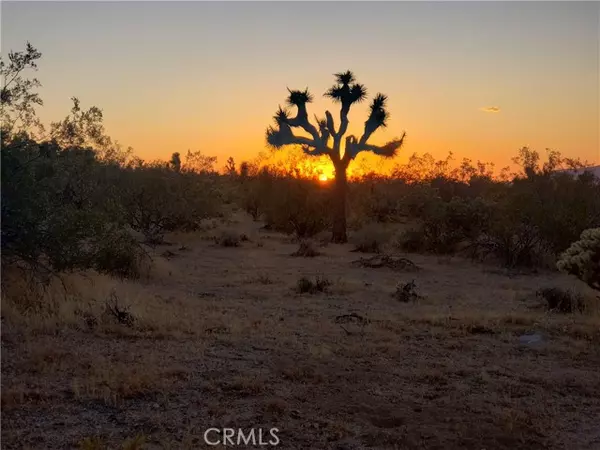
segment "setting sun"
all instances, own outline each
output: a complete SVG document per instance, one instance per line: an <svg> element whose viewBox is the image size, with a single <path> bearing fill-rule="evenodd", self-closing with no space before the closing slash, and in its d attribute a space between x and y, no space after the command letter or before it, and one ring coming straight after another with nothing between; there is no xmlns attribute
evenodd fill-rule
<svg viewBox="0 0 600 450"><path fill-rule="evenodd" d="M329 180L329 177L325 174L320 174L318 178L320 182L325 182Z"/></svg>

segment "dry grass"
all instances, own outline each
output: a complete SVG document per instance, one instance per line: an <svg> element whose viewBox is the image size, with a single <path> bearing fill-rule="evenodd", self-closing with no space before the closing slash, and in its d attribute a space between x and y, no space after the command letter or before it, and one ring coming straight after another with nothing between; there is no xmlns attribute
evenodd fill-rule
<svg viewBox="0 0 600 450"><path fill-rule="evenodd" d="M262 247L247 243L234 250L217 246L205 236L218 235L219 229L211 226L202 234L168 236L172 258L160 258L152 276L135 283L118 281L96 274L66 276L64 285L52 284L40 300L26 285L16 282L2 292L2 444L6 449L37 448L204 448L202 433L207 427L279 427L284 449L310 448L595 449L600 441L595 417L600 409L598 375L600 363L600 315L594 294L568 277L552 273L511 276L456 258L449 260L416 255L410 257L422 270L405 274L388 268L371 269L354 266L353 245L321 247L319 258L295 258L290 256L298 245L275 233L260 235L243 222L226 225L265 243ZM550 313L535 292L548 285L581 291L587 305L584 313L564 314ZM315 280L318 275L333 282L319 295L304 295L293 292L300 277ZM414 280L421 297L418 302L399 303L393 296L396 286ZM130 325L121 323L105 310L112 292L135 319ZM538 344L520 344L520 335L535 332L544 337Z"/></svg>

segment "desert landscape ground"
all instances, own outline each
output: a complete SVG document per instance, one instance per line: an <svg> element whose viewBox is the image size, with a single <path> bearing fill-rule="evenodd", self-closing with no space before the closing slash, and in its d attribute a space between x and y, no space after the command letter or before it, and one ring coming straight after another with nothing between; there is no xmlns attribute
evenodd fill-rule
<svg viewBox="0 0 600 450"><path fill-rule="evenodd" d="M600 449L600 378L600 332L598 311L567 315L548 312L534 293L542 286L575 287L594 297L581 282L556 272L513 273L460 258L401 254L421 268L417 271L357 267L353 262L361 257L350 244L318 246L319 256L308 258L290 256L299 247L286 235L262 231L261 224L240 213L204 232L172 234L165 239L172 245L155 247L153 271L142 281L120 281L96 274L65 277L68 292L79 292L65 299L63 287L55 286L46 293L61 303L51 314L2 303L2 447L7 449L110 448L210 448L202 438L207 427L278 428L282 449ZM299 294L296 283L302 277L324 277L332 283L323 292ZM392 295L398 282L414 281L420 299L402 303ZM224 227L245 236L239 247L223 247L212 239ZM105 309L115 299L134 319L121 323ZM542 341L526 343L520 336L538 332Z"/></svg>

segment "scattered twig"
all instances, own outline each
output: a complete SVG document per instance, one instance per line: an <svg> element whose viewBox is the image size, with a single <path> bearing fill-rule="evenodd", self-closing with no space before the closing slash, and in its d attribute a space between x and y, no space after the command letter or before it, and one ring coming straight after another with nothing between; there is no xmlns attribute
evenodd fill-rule
<svg viewBox="0 0 600 450"><path fill-rule="evenodd" d="M411 272L420 270L422 269L410 260L406 258L382 254L384 255L375 255L371 257L365 258L362 257L352 262L353 265L361 267L372 268L379 268L386 267L395 270L399 270Z"/></svg>
<svg viewBox="0 0 600 450"><path fill-rule="evenodd" d="M114 290L110 294L109 298L106 302L107 311L113 315L119 323L127 326L132 328L134 320L134 316L129 312L127 307L123 308L119 307L118 298Z"/></svg>

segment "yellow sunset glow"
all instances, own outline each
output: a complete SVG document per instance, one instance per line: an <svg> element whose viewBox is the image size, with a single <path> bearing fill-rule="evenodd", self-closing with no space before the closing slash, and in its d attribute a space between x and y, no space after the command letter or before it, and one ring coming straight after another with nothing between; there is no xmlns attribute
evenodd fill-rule
<svg viewBox="0 0 600 450"><path fill-rule="evenodd" d="M320 174L319 177L319 181L324 182L328 181L329 178L328 177L326 174Z"/></svg>
<svg viewBox="0 0 600 450"><path fill-rule="evenodd" d="M429 153L440 160L452 151L458 161L465 157L495 163L498 168L511 164L511 159L523 145L544 153L545 148L557 149L565 156L587 160L591 165L599 163L598 2L513 2L450 2L398 2L356 3L343 9L325 2L319 6L340 20L304 37L303 22L313 20L310 9L295 2L239 4L235 2L40 2L3 2L3 53L21 49L28 40L44 54L35 75L43 84L38 90L45 106L38 109L40 120L47 125L64 117L71 107L70 97L77 96L85 109L95 105L103 110L106 133L145 160L168 160L173 152L199 151L218 158L218 168L231 156L238 164L266 151L265 132L279 104L284 105L290 89L309 89L314 98L308 107L308 118L321 117L329 110L339 126L339 105L322 95L334 84L334 73L351 69L369 93L367 100L352 106L346 135L362 136L372 97L378 92L387 94L390 119L387 127L378 129L369 142L379 146L407 132L407 139L394 162L374 157L353 161L348 169L349 178L373 171L384 173L395 162L405 163L411 155ZM315 180L323 173L330 180L335 178L330 160L299 161L285 165ZM367 18L390 32L384 41L378 33L357 31L343 25ZM332 52L320 43L329 39L355 51ZM151 72L166 84L157 109L155 78L147 76ZM107 67L119 67L119 77L107 76ZM158 65L152 56L158 52L166 57L165 63ZM282 32L292 40L286 46L278 42ZM78 25L76 39L69 26L74 20ZM456 11L454 20L447 21L449 11ZM304 18L290 23L289 16ZM144 21L136 21L142 10ZM198 47L196 42L212 42Z"/></svg>

